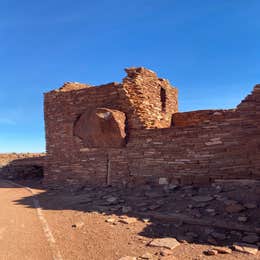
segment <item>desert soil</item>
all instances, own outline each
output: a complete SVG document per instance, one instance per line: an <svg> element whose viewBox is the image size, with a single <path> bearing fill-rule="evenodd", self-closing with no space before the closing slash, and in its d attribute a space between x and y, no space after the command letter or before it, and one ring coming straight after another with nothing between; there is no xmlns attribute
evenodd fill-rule
<svg viewBox="0 0 260 260"><path fill-rule="evenodd" d="M191 259L195 260L204 259L260 259L260 253L253 249L259 247L260 203L259 184L251 183L236 184L232 183L220 183L205 187L181 187L173 185L162 188L156 188L148 185L138 188L121 189L113 187L83 187L69 190L46 187L37 182L22 182L20 187L8 181L0 180L0 201L1 205L0 218L0 259L59 259L113 260L126 259ZM234 225L234 229L229 227L224 228L207 225L197 225L175 218L183 214L191 220L212 222L230 226ZM237 243L246 243L252 250L253 254L237 251L231 246ZM150 246L151 242L159 238L169 238L169 241L159 240L163 245L159 247ZM159 216L171 216L172 213L176 217L165 219ZM227 254L221 254L220 246ZM169 244L172 249L163 248ZM241 227L247 230L237 230ZM31 190L24 187L30 186Z"/></svg>

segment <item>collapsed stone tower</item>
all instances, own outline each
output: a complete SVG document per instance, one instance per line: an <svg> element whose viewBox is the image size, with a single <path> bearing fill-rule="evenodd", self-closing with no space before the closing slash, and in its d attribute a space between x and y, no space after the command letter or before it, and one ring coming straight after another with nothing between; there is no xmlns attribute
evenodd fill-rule
<svg viewBox="0 0 260 260"><path fill-rule="evenodd" d="M127 75L121 83L112 83L93 87L87 84L75 83L66 83L60 88L45 94L45 114L46 146L47 152L45 170L45 181L73 184L119 184L131 182L158 182L160 178L167 182L195 183L208 181L218 178L260 178L260 120L259 116L260 106L260 88L258 84L254 90L236 109L224 110L207 110L178 113L178 106L177 89L171 86L167 80L159 78L153 71L143 68L130 68L126 70Z"/></svg>

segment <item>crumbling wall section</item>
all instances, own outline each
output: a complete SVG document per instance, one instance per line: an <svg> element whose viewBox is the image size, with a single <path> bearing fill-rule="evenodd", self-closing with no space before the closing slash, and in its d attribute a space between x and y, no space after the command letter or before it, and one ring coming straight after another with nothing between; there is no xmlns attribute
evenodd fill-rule
<svg viewBox="0 0 260 260"><path fill-rule="evenodd" d="M129 170L131 175L136 179L157 179L160 177L166 178L170 181L176 181L187 184L197 183L210 181L210 179L234 179L245 178L260 179L260 85L257 85L254 90L235 110L210 112L207 116L207 120L198 121L196 125L192 120L187 122L187 126L176 126L166 129L158 129L137 131L133 132L128 147ZM199 110L198 118L202 115ZM222 117L220 121L218 117Z"/></svg>
<svg viewBox="0 0 260 260"><path fill-rule="evenodd" d="M223 121L230 112L235 111L233 110L201 110L197 111L194 111L178 113L173 114L172 117L171 127L180 127L195 126L199 124L204 122L205 123L215 121L215 122L219 122Z"/></svg>
<svg viewBox="0 0 260 260"><path fill-rule="evenodd" d="M155 128L170 127L171 123L171 118L172 114L178 112L178 92L176 88L172 87L168 81L164 79L158 78L155 72L142 68L132 68L126 69L127 75L124 79L122 85L126 95L131 105L134 109L132 113L129 113L130 122L129 127L132 129L140 129Z"/></svg>

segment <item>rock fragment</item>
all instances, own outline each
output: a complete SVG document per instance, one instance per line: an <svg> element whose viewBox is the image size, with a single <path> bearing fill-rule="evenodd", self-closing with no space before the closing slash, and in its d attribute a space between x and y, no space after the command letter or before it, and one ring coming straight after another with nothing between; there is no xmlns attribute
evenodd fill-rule
<svg viewBox="0 0 260 260"><path fill-rule="evenodd" d="M113 218L109 218L105 220L107 221L105 222L113 224L117 221Z"/></svg>
<svg viewBox="0 0 260 260"><path fill-rule="evenodd" d="M218 251L213 249L209 249L205 251L204 250L204 254L210 256L217 255L218 253Z"/></svg>
<svg viewBox="0 0 260 260"><path fill-rule="evenodd" d="M256 245L252 245L244 243L240 243L236 242L238 243L234 243L232 247L234 250L242 253L256 255L258 252L258 247Z"/></svg>
<svg viewBox="0 0 260 260"><path fill-rule="evenodd" d="M171 250L164 248L160 251L160 255L163 256L168 256L173 255L173 252Z"/></svg>
<svg viewBox="0 0 260 260"><path fill-rule="evenodd" d="M169 249L171 249L171 250L175 248L181 244L174 238L158 238L160 239L155 239L150 242L149 246L157 247L161 247Z"/></svg>
<svg viewBox="0 0 260 260"><path fill-rule="evenodd" d="M131 224L137 222L137 219L133 217L124 217L126 218L122 218L118 221L125 224Z"/></svg>
<svg viewBox="0 0 260 260"><path fill-rule="evenodd" d="M232 252L232 250L230 248L226 247L214 247L211 249L215 250L220 254L231 254Z"/></svg>
<svg viewBox="0 0 260 260"><path fill-rule="evenodd" d="M241 204L235 203L237 204L233 204L229 205L225 208L226 212L231 213L238 213L244 210L245 209Z"/></svg>
<svg viewBox="0 0 260 260"><path fill-rule="evenodd" d="M142 221L147 224L148 223L150 222L150 219L148 218L143 218Z"/></svg>
<svg viewBox="0 0 260 260"><path fill-rule="evenodd" d="M154 257L151 253L147 252L149 253L146 253L139 258L147 260L152 260Z"/></svg>
<svg viewBox="0 0 260 260"><path fill-rule="evenodd" d="M214 198L210 196L195 196L191 198L193 199L192 200L196 201L197 202L208 202L213 200Z"/></svg>
<svg viewBox="0 0 260 260"><path fill-rule="evenodd" d="M244 204L244 207L248 209L253 209L257 208L257 204L253 203L248 203Z"/></svg>
<svg viewBox="0 0 260 260"><path fill-rule="evenodd" d="M259 241L259 236L256 234L249 234L251 235L244 236L242 239L243 242L250 243L251 245L251 243L253 244Z"/></svg>
<svg viewBox="0 0 260 260"><path fill-rule="evenodd" d="M122 257L118 260L137 260L137 258L132 256L124 256L126 257Z"/></svg>
<svg viewBox="0 0 260 260"><path fill-rule="evenodd" d="M241 222L247 222L248 218L245 216L240 216L239 218L238 216L238 221Z"/></svg>
<svg viewBox="0 0 260 260"><path fill-rule="evenodd" d="M117 199L119 198L115 197L111 196L113 197L108 197L106 200L108 203L113 204L117 202L119 200Z"/></svg>
<svg viewBox="0 0 260 260"><path fill-rule="evenodd" d="M80 229L81 228L85 225L84 222L77 222L71 226L73 227L71 228L76 228Z"/></svg>

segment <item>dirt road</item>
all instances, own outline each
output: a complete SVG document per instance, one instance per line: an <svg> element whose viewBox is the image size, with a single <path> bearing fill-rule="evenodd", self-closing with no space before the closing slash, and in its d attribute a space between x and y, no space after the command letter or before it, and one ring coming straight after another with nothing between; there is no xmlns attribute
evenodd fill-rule
<svg viewBox="0 0 260 260"><path fill-rule="evenodd" d="M0 206L1 204L0 213L0 259L8 260L35 259L33 260L44 259L51 259L58 258L55 254L51 239L53 238L47 236L51 234L46 229L44 219L40 212L35 208L30 208L25 205L17 204L16 201L31 194L26 188L20 188L2 180L0 182ZM35 200L34 203L38 204Z"/></svg>

